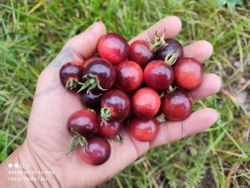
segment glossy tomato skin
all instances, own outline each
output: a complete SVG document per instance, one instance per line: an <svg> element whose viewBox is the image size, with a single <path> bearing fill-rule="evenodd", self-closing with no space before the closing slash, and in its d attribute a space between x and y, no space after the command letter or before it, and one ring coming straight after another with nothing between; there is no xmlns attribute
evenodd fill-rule
<svg viewBox="0 0 250 188"><path fill-rule="evenodd" d="M148 142L153 140L156 136L158 132L159 128L159 124L156 118L154 117L152 117L147 119L143 119L136 117L134 117L130 120L129 125L129 132L132 136L134 138L142 142Z"/></svg>
<svg viewBox="0 0 250 188"><path fill-rule="evenodd" d="M113 121L120 122L127 118L127 117L129 114L131 108L131 104L129 99L127 95L123 92L119 90L110 90L104 94L101 100L101 108L109 108L111 111L111 115L109 118L110 121Z"/></svg>
<svg viewBox="0 0 250 188"><path fill-rule="evenodd" d="M125 61L116 66L116 84L118 88L125 92L130 92L135 90L139 88L142 83L143 79L143 71L141 67L136 63L132 61Z"/></svg>
<svg viewBox="0 0 250 188"><path fill-rule="evenodd" d="M96 59L89 63L85 68L83 72L83 76L87 75L88 74L92 74L97 77L98 81L99 81L100 85L103 89L108 89L112 86L115 81L116 77L116 72L114 66L108 61L104 59L100 58L98 59Z"/></svg>
<svg viewBox="0 0 250 188"><path fill-rule="evenodd" d="M103 164L104 163L109 159L111 152L111 147L108 141L101 137L101 136L96 135L92 137L88 139L87 138L87 143L88 143L85 148L85 150L86 156L83 152L82 148L80 146L79 149L80 155L83 161L91 165L95 165L94 166Z"/></svg>
<svg viewBox="0 0 250 188"><path fill-rule="evenodd" d="M87 59L86 60L83 64L84 69L90 62L91 62L96 59L102 58L98 55L93 55L95 56L90 57Z"/></svg>
<svg viewBox="0 0 250 188"><path fill-rule="evenodd" d="M80 93L80 98L82 103L84 107L95 110L97 113L100 109L101 105L101 99L103 95L103 91L97 90L90 90L88 93L85 89L84 91Z"/></svg>
<svg viewBox="0 0 250 188"><path fill-rule="evenodd" d="M174 121L178 121L186 119L191 113L192 111L193 106L193 102L192 98L189 93L181 89L177 89L167 94L162 98L161 105L161 110L164 115L169 119Z"/></svg>
<svg viewBox="0 0 250 188"><path fill-rule="evenodd" d="M98 118L96 114L89 110L80 110L75 112L68 118L67 123L67 129L70 135L74 136L76 134L70 130L72 129L76 132L78 133L85 138L88 138L92 136L97 132L99 127L99 123Z"/></svg>
<svg viewBox="0 0 250 188"><path fill-rule="evenodd" d="M130 45L130 49L129 60L133 61L137 63L143 68L150 62L154 59L155 55L155 53L154 51L151 47L148 41L140 39L135 41Z"/></svg>
<svg viewBox="0 0 250 188"><path fill-rule="evenodd" d="M144 70L144 80L145 82L149 87L159 91L167 89L173 82L174 80L174 73L173 69L170 65L163 61L159 60L154 60L147 65Z"/></svg>
<svg viewBox="0 0 250 188"><path fill-rule="evenodd" d="M151 88L147 87L143 87L145 88L141 88L135 92L131 100L131 104L133 113L137 116L141 118L149 118L155 116L158 111L160 107L161 103L160 97L159 96L157 92Z"/></svg>
<svg viewBox="0 0 250 188"><path fill-rule="evenodd" d="M124 123L122 122L106 121L104 121L100 126L97 133L98 134L103 137L106 138L111 138L117 136L121 131L124 125ZM100 115L98 115L99 121L100 123L102 120Z"/></svg>
<svg viewBox="0 0 250 188"><path fill-rule="evenodd" d="M67 81L68 83L70 79L72 79L76 80L80 82L82 81L82 77L84 69L82 64L78 62L68 62L61 67L59 75L60 75L60 79L63 86L66 87ZM67 88L68 90L73 92L77 92L80 87L76 82L75 85L71 87Z"/></svg>
<svg viewBox="0 0 250 188"><path fill-rule="evenodd" d="M183 58L178 61L173 65L175 81L175 84L179 87L185 90L190 90L194 89L201 83L204 71L202 66L201 63L196 60L192 58Z"/></svg>
<svg viewBox="0 0 250 188"><path fill-rule="evenodd" d="M155 52L155 59L165 61L165 57L171 52L172 56L173 55L175 51L179 50L179 52L177 58L177 62L180 58L181 60L184 56L184 51L182 46L177 40L173 39L167 39L164 41L168 44L167 45L159 49ZM172 53L171 51L172 49Z"/></svg>
<svg viewBox="0 0 250 188"><path fill-rule="evenodd" d="M129 45L125 38L118 34L114 33L108 33L100 38L99 42L97 47L99 55L103 58L107 60L113 64L116 65L124 61L128 58L129 54Z"/></svg>

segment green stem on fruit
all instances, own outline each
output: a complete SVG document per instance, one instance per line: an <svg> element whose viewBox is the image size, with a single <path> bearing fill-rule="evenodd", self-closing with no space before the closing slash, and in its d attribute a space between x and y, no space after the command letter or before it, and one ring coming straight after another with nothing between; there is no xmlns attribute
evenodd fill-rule
<svg viewBox="0 0 250 188"><path fill-rule="evenodd" d="M87 108L88 110L96 114L97 114L96 111L96 110L89 108Z"/></svg>
<svg viewBox="0 0 250 188"><path fill-rule="evenodd" d="M70 89L71 90L76 88L77 86L78 81L72 78L66 83L65 87L65 91L66 89Z"/></svg>
<svg viewBox="0 0 250 188"><path fill-rule="evenodd" d="M165 90L164 89L164 93L167 94L175 90L177 88L175 86L171 85Z"/></svg>
<svg viewBox="0 0 250 188"><path fill-rule="evenodd" d="M175 51L173 55L172 53L173 51L172 47L171 50L169 54L167 54L167 56L165 58L165 62L170 65L173 65L176 61L178 57L179 50Z"/></svg>
<svg viewBox="0 0 250 188"><path fill-rule="evenodd" d="M157 34L157 29L155 32L154 43L157 43L159 39L158 32Z"/></svg>
<svg viewBox="0 0 250 188"><path fill-rule="evenodd" d="M79 85L82 85L80 89L79 89L77 93L81 92L82 91L88 87L89 87L87 91L87 93L94 88L97 87L101 90L108 90L103 88L102 88L97 77L95 75L91 74L87 74L82 77L88 80L84 83L82 83L78 82Z"/></svg>
<svg viewBox="0 0 250 188"><path fill-rule="evenodd" d="M161 37L158 37L161 42L165 44L165 39L164 41L165 35L165 28Z"/></svg>
<svg viewBox="0 0 250 188"><path fill-rule="evenodd" d="M110 116L111 116L111 110L108 108L102 108L100 112L101 112L101 118L102 120L100 125L101 127L104 121L108 121Z"/></svg>
<svg viewBox="0 0 250 188"><path fill-rule="evenodd" d="M86 148L88 144L86 139L78 133L73 130L73 128L71 128L71 131L75 134L77 134L71 139L70 143L71 149L66 155L67 155L73 152L77 146L78 144L78 142L81 146L84 154L87 155L85 151L85 147Z"/></svg>
<svg viewBox="0 0 250 188"><path fill-rule="evenodd" d="M144 38L147 40L151 47L153 45L152 41L147 37L145 36Z"/></svg>
<svg viewBox="0 0 250 188"><path fill-rule="evenodd" d="M158 40L158 35L156 30L154 44L152 42L148 37L145 37L145 38L148 42L150 45L150 46L154 51L154 52L158 50L160 48L167 45L164 40L165 39L161 40L160 37Z"/></svg>
<svg viewBox="0 0 250 188"><path fill-rule="evenodd" d="M160 37L158 33L156 32L158 31L155 31L154 44L154 46L152 47L154 50L155 51L159 49L160 48L164 47L168 45L165 41L164 39L165 37L165 28L161 37Z"/></svg>
<svg viewBox="0 0 250 188"><path fill-rule="evenodd" d="M120 142L120 144L123 144L123 138L122 133L117 134L114 138L116 140Z"/></svg>
<svg viewBox="0 0 250 188"><path fill-rule="evenodd" d="M192 54L189 54L188 57L191 58L192 58Z"/></svg>

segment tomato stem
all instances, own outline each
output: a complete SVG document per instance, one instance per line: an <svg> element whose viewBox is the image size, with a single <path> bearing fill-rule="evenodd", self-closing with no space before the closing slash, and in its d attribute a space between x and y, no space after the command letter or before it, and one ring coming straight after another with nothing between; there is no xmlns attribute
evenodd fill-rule
<svg viewBox="0 0 250 188"><path fill-rule="evenodd" d="M164 40L162 40L164 41L160 40L156 42L155 41L153 45L152 41L148 38L146 36L145 38L148 42L149 43L151 48L155 51L156 51L160 48L166 45L167 45ZM156 33L157 35L157 30Z"/></svg>
<svg viewBox="0 0 250 188"><path fill-rule="evenodd" d="M170 65L173 65L176 61L178 57L179 50L175 51L173 55L172 53L173 51L172 47L171 50L169 54L167 54L167 56L165 58L165 62Z"/></svg>
<svg viewBox="0 0 250 188"><path fill-rule="evenodd" d="M102 120L100 126L102 126L103 122L108 120L111 115L111 110L108 108L102 108L101 111L101 118Z"/></svg>
<svg viewBox="0 0 250 188"><path fill-rule="evenodd" d="M65 88L65 90L68 89L72 90L78 87L77 86L78 81L72 78L66 83Z"/></svg>
<svg viewBox="0 0 250 188"><path fill-rule="evenodd" d="M85 138L79 134L80 133L74 131L72 127L71 130L74 134L77 134L71 139L70 143L71 149L66 155L67 155L73 152L74 151L78 144L78 142L81 146L84 154L87 155L85 151L85 147L86 148L88 144L86 138Z"/></svg>
<svg viewBox="0 0 250 188"><path fill-rule="evenodd" d="M120 142L120 144L123 144L123 138L122 133L117 134L114 138L116 140Z"/></svg>
<svg viewBox="0 0 250 188"><path fill-rule="evenodd" d="M152 47L154 50L154 51L158 51L157 50L168 45L165 41L164 39L165 37L165 28L164 30L161 37L159 35L157 31L155 31L154 44Z"/></svg>
<svg viewBox="0 0 250 188"><path fill-rule="evenodd" d="M91 74L87 74L83 76L83 79L87 79L87 81L83 83L78 82L79 85L82 85L80 89L79 89L77 93L81 92L82 91L88 87L89 87L87 91L87 93L91 90L95 88L96 87L97 87L101 90L108 90L103 88L102 88L97 77L95 75Z"/></svg>

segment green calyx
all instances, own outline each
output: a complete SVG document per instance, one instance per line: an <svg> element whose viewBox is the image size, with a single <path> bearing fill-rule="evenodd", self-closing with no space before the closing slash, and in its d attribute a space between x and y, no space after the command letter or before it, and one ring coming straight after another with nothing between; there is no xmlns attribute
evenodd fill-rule
<svg viewBox="0 0 250 188"><path fill-rule="evenodd" d="M178 57L179 50L175 51L172 55L173 49L170 50L172 51L168 54L167 55L165 58L165 62L170 65L173 65L176 61Z"/></svg>
<svg viewBox="0 0 250 188"><path fill-rule="evenodd" d="M155 31L155 35L154 42L155 44L159 42L160 42L164 45L163 46L167 45L167 44L164 39L165 37L165 28L161 37L160 37L157 31Z"/></svg>
<svg viewBox="0 0 250 188"><path fill-rule="evenodd" d="M120 144L123 144L123 138L122 133L117 134L114 138L116 140L120 142Z"/></svg>
<svg viewBox="0 0 250 188"><path fill-rule="evenodd" d="M173 53L173 49L171 49L171 51L165 58L165 62L170 65L172 65L176 62L178 55L179 51L178 50ZM165 41L164 39L165 35L165 31L164 29L162 36L159 36L156 30L155 34L155 38L154 40L155 44L157 43L161 43L162 45L162 47L168 45Z"/></svg>
<svg viewBox="0 0 250 188"><path fill-rule="evenodd" d="M165 30L164 30L163 34L160 38L158 35L157 30L155 33L154 44L149 38L145 37L148 42L153 50L156 51L160 48L166 46L167 44L164 39L165 35Z"/></svg>
<svg viewBox="0 0 250 188"><path fill-rule="evenodd" d="M78 82L78 81L72 78L66 83L65 87L65 91L67 89L72 90L76 88L77 88Z"/></svg>
<svg viewBox="0 0 250 188"><path fill-rule="evenodd" d="M102 108L100 112L101 112L101 118L102 120L100 125L101 127L104 121L108 121L110 116L111 116L111 110L108 108Z"/></svg>
<svg viewBox="0 0 250 188"><path fill-rule="evenodd" d="M82 77L85 78L87 81L84 83L82 83L78 82L79 85L82 85L80 89L79 89L77 93L81 92L82 91L88 87L89 87L87 91L87 93L94 88L97 87L101 90L108 90L103 88L102 88L97 77L95 75L91 74L87 74Z"/></svg>
<svg viewBox="0 0 250 188"><path fill-rule="evenodd" d="M86 139L78 133L76 132L71 128L71 131L75 134L77 134L71 139L70 143L71 149L66 155L67 155L73 152L77 146L78 142L81 146L84 154L87 155L85 151L85 147L86 148L88 144Z"/></svg>

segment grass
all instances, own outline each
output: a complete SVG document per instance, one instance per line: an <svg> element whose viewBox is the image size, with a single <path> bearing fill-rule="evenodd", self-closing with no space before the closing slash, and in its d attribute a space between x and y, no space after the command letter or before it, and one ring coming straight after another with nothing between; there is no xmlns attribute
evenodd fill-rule
<svg viewBox="0 0 250 188"><path fill-rule="evenodd" d="M234 13L225 8L214 7L214 1L205 1L171 0L163 2L159 0L151 1L122 1L116 0L104 1L98 0L88 1L78 0L30 1L26 0L22 1L7 0L3 2L0 6L1 13L0 18L1 22L0 43L0 120L0 156L2 161L24 141L30 111L37 79L41 72L55 57L69 38L83 31L94 22L102 20L106 26L108 32L116 32L121 34L128 40L167 15L176 15L182 20L183 28L176 38L185 46L195 41L203 39L210 41L215 49L211 58L203 63L206 73L215 73L219 75L223 83L220 92L206 99L196 102L194 106L195 110L206 107L216 108L220 115L219 119L212 127L201 133L186 138L151 150L121 172L112 179L98 187L185 187L247 187L250 183L250 135L249 95L250 63L250 10L238 5ZM246 103L240 103L237 97L242 92L248 92Z"/></svg>

